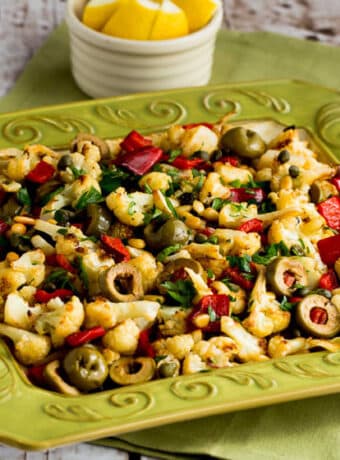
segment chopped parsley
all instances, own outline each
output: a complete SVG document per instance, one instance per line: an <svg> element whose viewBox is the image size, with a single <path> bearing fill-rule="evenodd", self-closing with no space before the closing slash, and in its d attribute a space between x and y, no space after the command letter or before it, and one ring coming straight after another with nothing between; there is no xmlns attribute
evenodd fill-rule
<svg viewBox="0 0 340 460"><path fill-rule="evenodd" d="M296 303L292 302L289 302L286 296L283 296L283 297L280 303L280 308L281 310L291 312L294 307Z"/></svg>
<svg viewBox="0 0 340 460"><path fill-rule="evenodd" d="M222 207L226 204L230 203L230 201L222 199L223 198L214 198L214 200L212 202L211 206L214 210L219 211L220 211Z"/></svg>
<svg viewBox="0 0 340 460"><path fill-rule="evenodd" d="M20 204L29 207L32 205L32 200L28 192L28 189L24 187L22 187L17 193L17 198Z"/></svg>
<svg viewBox="0 0 340 460"><path fill-rule="evenodd" d="M180 250L182 246L181 244L177 244L175 245L169 246L163 249L157 256L157 260L163 263L168 256L173 254Z"/></svg>
<svg viewBox="0 0 340 460"><path fill-rule="evenodd" d="M196 295L196 291L193 284L190 280L179 280L175 282L166 281L161 284L167 291L167 296L174 300L178 304L185 308L190 308L192 304L192 298Z"/></svg>
<svg viewBox="0 0 340 460"><path fill-rule="evenodd" d="M282 241L278 242L280 243L275 243L270 245L265 248L265 250L262 250L253 255L252 258L253 262L264 265L266 265L275 257L280 256L278 255L284 256L288 256L289 254L289 250L285 243Z"/></svg>
<svg viewBox="0 0 340 460"><path fill-rule="evenodd" d="M179 156L181 155L182 151L179 149L173 149L175 150L171 150L168 152L169 156L168 162L171 163Z"/></svg>
<svg viewBox="0 0 340 460"><path fill-rule="evenodd" d="M76 204L75 209L79 210L83 210L84 209L90 204L98 203L103 201L103 198L101 194L98 190L93 187L91 187L87 192L83 193Z"/></svg>
<svg viewBox="0 0 340 460"><path fill-rule="evenodd" d="M241 271L247 273L252 273L252 271L250 265L251 260L252 262L252 258L250 255L246 254L242 256L227 256L227 259L231 267L236 267Z"/></svg>
<svg viewBox="0 0 340 460"><path fill-rule="evenodd" d="M128 215L132 216L133 215L136 213L135 206L136 206L136 202L132 201L131 201L128 206Z"/></svg>
<svg viewBox="0 0 340 460"><path fill-rule="evenodd" d="M87 173L86 172L85 170L76 168L74 165L70 165L67 167L71 170L75 180L76 180L83 175Z"/></svg>
<svg viewBox="0 0 340 460"><path fill-rule="evenodd" d="M88 275L86 271L84 266L82 257L77 256L77 262L79 269L79 276L84 286L88 291L89 288L89 280Z"/></svg>
<svg viewBox="0 0 340 460"><path fill-rule="evenodd" d="M62 268L56 268L45 278L44 285L45 289L50 290L54 290L59 288L72 290L76 295L77 291L72 282L72 276L69 272Z"/></svg>
<svg viewBox="0 0 340 460"><path fill-rule="evenodd" d="M173 216L177 218L178 216L173 204L172 203L171 199L168 197L164 195L162 195L166 198L165 199L167 206L172 214L173 214Z"/></svg>
<svg viewBox="0 0 340 460"><path fill-rule="evenodd" d="M53 198L64 190L64 186L61 186L56 189L45 195L44 195L40 201L40 205L43 206L44 206Z"/></svg>
<svg viewBox="0 0 340 460"><path fill-rule="evenodd" d="M100 186L102 191L105 196L109 194L114 191L123 184L123 183L129 176L129 174L122 170L114 166L110 168L103 167L102 172L102 178L100 182Z"/></svg>

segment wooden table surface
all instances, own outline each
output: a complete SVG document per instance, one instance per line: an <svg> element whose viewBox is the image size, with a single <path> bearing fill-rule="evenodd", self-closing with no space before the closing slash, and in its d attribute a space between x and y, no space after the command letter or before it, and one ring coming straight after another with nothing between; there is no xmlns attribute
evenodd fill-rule
<svg viewBox="0 0 340 460"><path fill-rule="evenodd" d="M260 0L224 0L224 26L229 28L248 31L255 30L263 30L275 32L305 39L316 40L335 45L340 45L340 0ZM24 68L27 61L40 46L54 27L63 20L65 8L65 0L0 0L0 96L5 94L13 85ZM51 450L43 452L27 452L17 449L0 446L0 460L85 460L90 458L96 460L150 460L149 458L112 449L84 444L79 444Z"/></svg>

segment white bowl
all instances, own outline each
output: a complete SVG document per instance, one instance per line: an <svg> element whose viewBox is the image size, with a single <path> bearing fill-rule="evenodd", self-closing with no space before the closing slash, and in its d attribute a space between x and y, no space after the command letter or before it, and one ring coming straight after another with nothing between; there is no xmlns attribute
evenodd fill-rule
<svg viewBox="0 0 340 460"><path fill-rule="evenodd" d="M186 36L174 39L154 41L146 41L122 39L110 36L94 31L83 24L80 19L87 0L68 0L66 19L69 31L70 39L72 73L79 87L86 93L95 98L135 92L160 90L174 88L204 85L208 83L211 73L216 35L222 21L222 7L218 8L212 20L203 28Z"/></svg>

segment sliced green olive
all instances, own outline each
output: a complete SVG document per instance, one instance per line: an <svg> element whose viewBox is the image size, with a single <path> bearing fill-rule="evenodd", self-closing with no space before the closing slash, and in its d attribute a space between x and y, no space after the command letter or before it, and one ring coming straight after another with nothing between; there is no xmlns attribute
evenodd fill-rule
<svg viewBox="0 0 340 460"><path fill-rule="evenodd" d="M145 357L141 357L135 358L125 357L127 358L122 358L116 361L111 365L109 374L112 380L116 383L120 385L127 385L141 383L146 382L152 379L155 373L156 366L155 361L151 358Z"/></svg>
<svg viewBox="0 0 340 460"><path fill-rule="evenodd" d="M89 391L97 389L103 384L107 377L108 373L108 369L107 364L102 354L97 349L85 346L72 349L66 356L63 361L63 368L70 382L81 391Z"/></svg>
<svg viewBox="0 0 340 460"><path fill-rule="evenodd" d="M266 274L267 280L276 294L290 296L295 290L295 285L298 284L303 286L307 284L307 274L305 269L301 263L297 260L293 260L288 257L276 257L267 267Z"/></svg>
<svg viewBox="0 0 340 460"><path fill-rule="evenodd" d="M221 143L222 148L228 151L235 153L241 157L253 159L257 158L264 154L266 150L266 144L259 134L254 131L241 127L235 127L228 131L222 136Z"/></svg>
<svg viewBox="0 0 340 460"><path fill-rule="evenodd" d="M117 220L118 221L114 222L110 229L110 236L111 236L122 239L128 239L133 237L133 228Z"/></svg>
<svg viewBox="0 0 340 460"><path fill-rule="evenodd" d="M296 322L306 333L319 338L331 338L337 335L340 331L340 313L334 304L327 298L318 294L312 294L307 296L302 300L299 303L296 308Z"/></svg>
<svg viewBox="0 0 340 460"><path fill-rule="evenodd" d="M43 376L47 384L53 389L61 393L68 395L76 396L80 394L78 390L74 387L65 382L62 378L58 373L58 369L60 368L60 360L55 360L48 363L45 367L43 372Z"/></svg>
<svg viewBox="0 0 340 460"><path fill-rule="evenodd" d="M193 259L185 258L179 258L173 261L172 261L165 265L164 270L160 274L157 280L158 287L160 294L166 294L167 290L162 286L162 283L167 280L171 280L171 276L176 272L183 269L188 268L192 269L195 273L201 274L203 273L203 269L199 262Z"/></svg>
<svg viewBox="0 0 340 460"><path fill-rule="evenodd" d="M329 182L324 180L319 180L321 181L315 181L311 186L309 191L310 195L311 201L315 203L319 203L326 200L327 199L332 196L337 196L338 192L335 186Z"/></svg>
<svg viewBox="0 0 340 460"><path fill-rule="evenodd" d="M144 232L145 239L148 245L151 249L160 250L168 246L171 246L177 244L185 244L189 241L190 233L188 228L180 219L171 218L162 225L156 230L155 224L151 223L145 227Z"/></svg>
<svg viewBox="0 0 340 460"><path fill-rule="evenodd" d="M100 286L104 294L113 301L124 302L131 302L139 299L144 295L142 279L141 273L137 268L130 264L125 262L122 262L102 272L99 277Z"/></svg>
<svg viewBox="0 0 340 460"><path fill-rule="evenodd" d="M90 220L86 230L87 235L93 235L99 237L102 233L106 233L109 229L112 221L112 216L110 212L103 206L96 204L89 204L86 209L87 215Z"/></svg>
<svg viewBox="0 0 340 460"><path fill-rule="evenodd" d="M79 147L78 144L83 141L88 141L95 145L99 148L102 157L106 157L109 153L109 149L108 145L105 141L98 137L87 133L79 133L76 138L72 141L70 150L73 152L77 152Z"/></svg>

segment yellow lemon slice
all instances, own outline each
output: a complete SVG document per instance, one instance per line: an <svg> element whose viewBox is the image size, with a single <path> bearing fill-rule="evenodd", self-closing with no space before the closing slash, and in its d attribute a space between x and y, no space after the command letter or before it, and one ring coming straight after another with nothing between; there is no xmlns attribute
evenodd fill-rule
<svg viewBox="0 0 340 460"><path fill-rule="evenodd" d="M84 24L93 29L98 30L102 29L102 28L117 8L121 0L90 0L87 4L84 10L82 19Z"/></svg>
<svg viewBox="0 0 340 460"><path fill-rule="evenodd" d="M149 39L154 40L158 40L176 38L188 34L189 30L188 25L188 21L186 15L183 10L176 6L172 1L168 0L164 0L161 4L160 9L153 24L151 32Z"/></svg>
<svg viewBox="0 0 340 460"><path fill-rule="evenodd" d="M220 0L172 0L176 5L184 11L187 16L189 27L189 31L193 32L205 26L210 20L219 6L220 6Z"/></svg>
<svg viewBox="0 0 340 460"><path fill-rule="evenodd" d="M157 14L160 8L160 4L151 0L127 0L124 2L119 4L117 9L105 25L102 30L106 34L122 38L141 40L147 40L149 37Z"/></svg>

